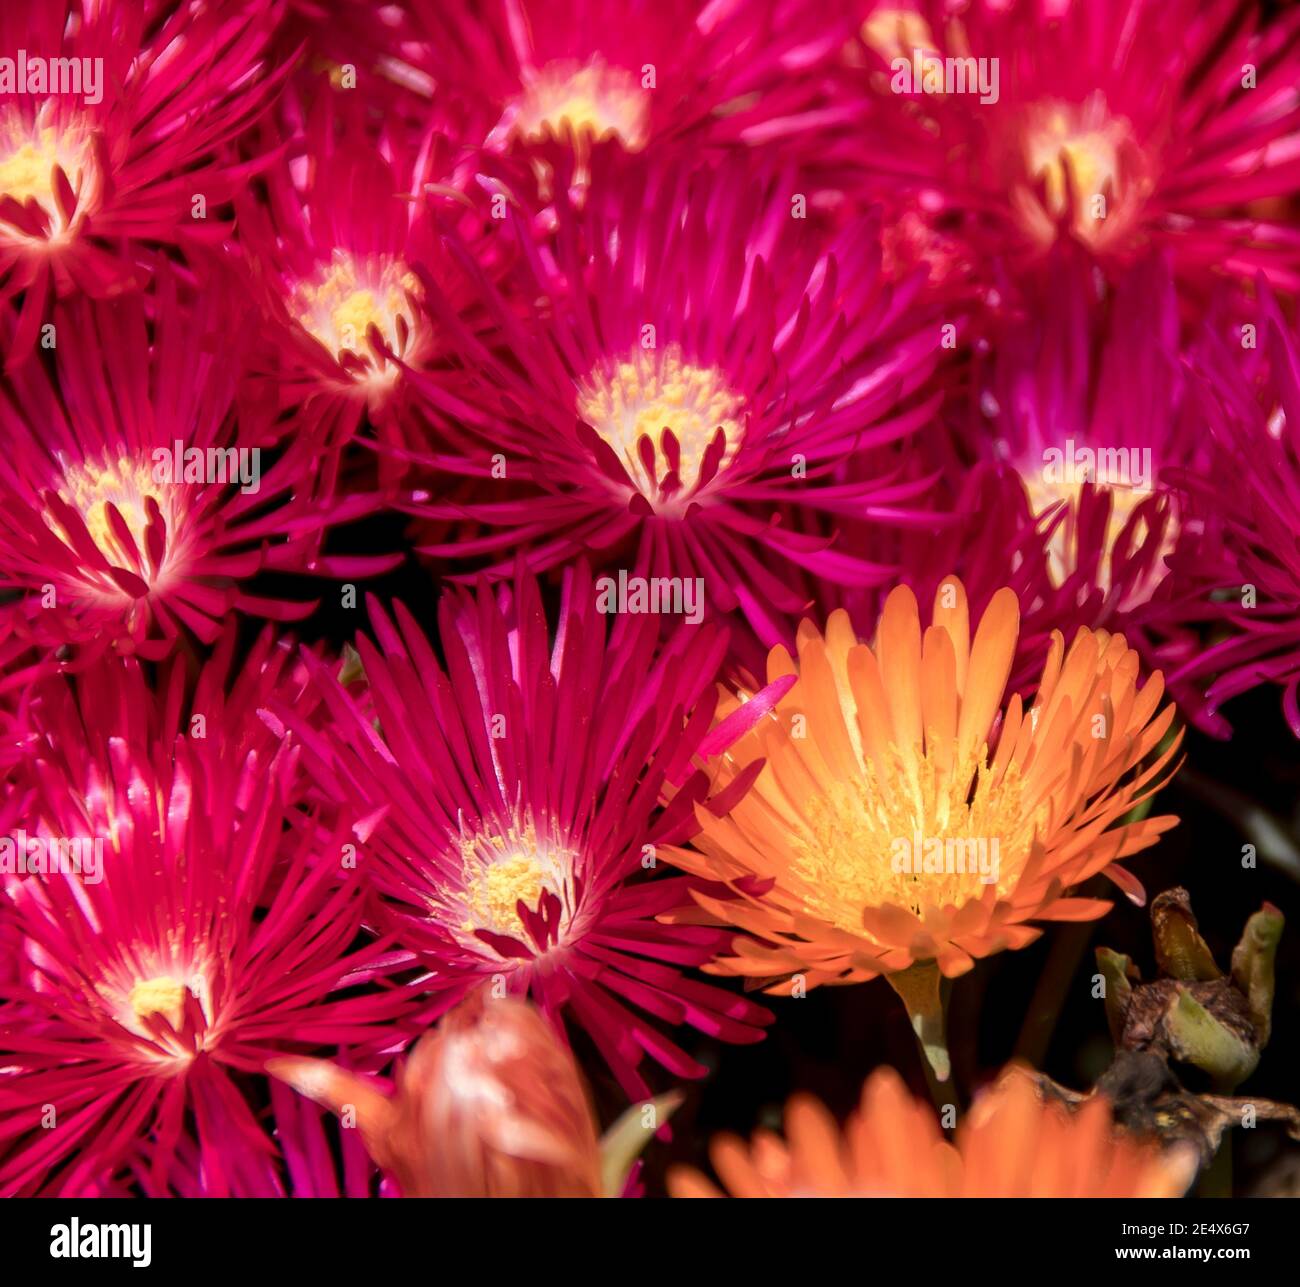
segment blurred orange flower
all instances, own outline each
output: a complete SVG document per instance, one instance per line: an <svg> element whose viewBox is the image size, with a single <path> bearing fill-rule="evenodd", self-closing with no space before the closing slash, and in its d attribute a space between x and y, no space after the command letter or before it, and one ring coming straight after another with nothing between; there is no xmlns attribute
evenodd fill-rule
<svg viewBox="0 0 1300 1287"><path fill-rule="evenodd" d="M931 1105L915 1099L892 1068L877 1069L864 1085L861 1104L842 1130L822 1103L804 1094L790 1099L785 1116L785 1139L770 1131L758 1131L748 1145L735 1136L717 1136L710 1147L711 1164L731 1197L1174 1197L1184 1194L1196 1170L1196 1152L1185 1145L1169 1151L1115 1131L1108 1100L1096 1095L1072 1113L1061 1104L1043 1102L1026 1070L1012 1066L977 1101L960 1124L951 1145L944 1138ZM725 1197L701 1172L676 1167L667 1179L673 1197Z"/></svg>
<svg viewBox="0 0 1300 1287"><path fill-rule="evenodd" d="M971 969L974 958L1029 944L1042 932L1028 921L1077 921L1099 917L1111 906L1106 900L1068 897L1070 890L1102 870L1138 903L1145 897L1139 883L1118 862L1154 843L1176 817L1119 822L1163 783L1182 736L1144 766L1170 729L1174 707L1159 708L1164 689L1159 671L1138 686L1139 658L1120 635L1081 628L1069 648L1055 631L1036 697L1026 711L1018 694L1002 705L1019 629L1019 604L1010 588L994 595L972 639L965 588L952 576L937 587L932 624L923 632L916 598L908 587L896 587L885 603L873 647L858 641L843 611L831 613L824 636L806 620L797 633L797 661L781 646L768 654L768 681L798 676L777 707L714 761L716 791L756 772L753 785L723 817L698 807L701 830L690 849L668 848L667 857L687 871L730 887L732 898L697 892L699 911L677 913L747 931L709 969L765 981L768 991L788 995L800 974L804 987L849 983L923 964L951 978ZM739 709L751 694L725 693L717 714L724 719Z"/></svg>
<svg viewBox="0 0 1300 1287"><path fill-rule="evenodd" d="M397 1073L395 1091L388 1097L368 1081L327 1061L302 1058L272 1059L267 1069L303 1094L343 1115L350 1106L372 1160L395 1179L403 1197L597 1197L602 1193L601 1157L594 1117L577 1065L545 1019L525 1002L508 998L491 1000L480 990L446 1015L436 1030L421 1038Z"/></svg>

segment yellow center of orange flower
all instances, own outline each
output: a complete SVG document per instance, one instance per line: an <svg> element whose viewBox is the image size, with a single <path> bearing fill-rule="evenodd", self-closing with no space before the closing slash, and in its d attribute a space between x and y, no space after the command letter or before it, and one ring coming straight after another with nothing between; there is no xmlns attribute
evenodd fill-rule
<svg viewBox="0 0 1300 1287"><path fill-rule="evenodd" d="M347 354L354 361L366 361L372 369L368 379L388 382L396 378L399 369L391 363L372 361L368 339L369 329L373 324L386 347L399 357L405 354L420 321L415 302L419 293L419 282L402 261L385 256L363 263L337 250L331 262L312 279L299 283L295 293L296 318L304 328L341 362Z"/></svg>
<svg viewBox="0 0 1300 1287"><path fill-rule="evenodd" d="M969 755L950 772L940 773L929 756L905 757L895 750L886 769L867 762L858 780L832 784L826 794L804 806L809 836L792 838L792 874L807 883L805 901L830 923L853 934L862 931L862 908L894 904L921 914L924 905L958 905L980 898L990 883L1001 894L1013 888L1028 857L1036 827L1047 819L1046 805L1031 813L1025 810L1020 776L1014 769L995 784L989 779L987 756Z"/></svg>
<svg viewBox="0 0 1300 1287"><path fill-rule="evenodd" d="M633 74L621 68L608 66L598 57L583 66L567 59L550 63L537 72L513 105L513 135L533 144L549 137L564 138L582 144L616 137L629 152L643 149L649 136L650 93Z"/></svg>
<svg viewBox="0 0 1300 1287"><path fill-rule="evenodd" d="M597 368L578 389L577 412L613 448L641 493L653 500L660 484L671 471L671 461L664 449L665 433L671 431L679 447L678 475L682 491L689 493L698 481L705 451L720 429L726 441L719 472L733 459L743 435L744 400L730 389L721 369L695 366L686 361L675 343L662 352L637 350L611 368ZM647 470L640 451L643 437L656 448L653 471Z"/></svg>
<svg viewBox="0 0 1300 1287"><path fill-rule="evenodd" d="M57 165L62 168L80 208L87 183L93 176L90 150L83 132L74 128L60 130L48 125L27 126L13 109L0 118L0 196L7 196L21 204L34 200L50 219L49 234L56 238L67 232L70 225L55 195L54 171ZM9 225L4 225L6 238L15 234Z"/></svg>
<svg viewBox="0 0 1300 1287"><path fill-rule="evenodd" d="M498 838L479 837L461 842L464 887L462 896L465 918L460 928L468 934L479 929L523 939L528 936L518 912L518 904L535 911L545 893L559 896L566 919L572 905L572 855L562 850L548 850L539 845L534 830L528 826L521 834Z"/></svg>

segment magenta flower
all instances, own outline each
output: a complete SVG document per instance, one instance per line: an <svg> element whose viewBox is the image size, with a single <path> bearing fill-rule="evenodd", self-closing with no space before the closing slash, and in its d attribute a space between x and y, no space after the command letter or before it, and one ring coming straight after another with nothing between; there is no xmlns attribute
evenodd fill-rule
<svg viewBox="0 0 1300 1287"><path fill-rule="evenodd" d="M852 8L841 0L815 4L807 0L665 0L486 0L412 0L409 21L392 32L394 52L384 68L392 79L455 104L465 120L465 140L499 153L519 153L535 165L545 192L555 168L535 147L556 139L574 150L576 164L571 179L578 189L587 184L592 149L606 141L631 154L670 143L697 147L791 141L796 149L802 136L823 123L826 69L853 31Z"/></svg>
<svg viewBox="0 0 1300 1287"><path fill-rule="evenodd" d="M1027 694L1038 679L1054 630L1071 640L1080 627L1123 634L1148 671L1176 669L1201 653L1200 625L1224 619L1205 582L1229 566L1212 515L1189 503L1187 478L1211 470L1210 435L1197 423L1188 389L1172 278L1160 256L1136 264L1116 290L1102 289L1086 258L1069 247L1054 253L1027 315L994 326L967 375L970 388L953 389L946 409L949 433L927 436L917 468L937 468L945 480L933 499L943 515L928 530L845 523L839 545L845 553L901 566L900 579L928 597L955 568L977 613L1004 584L1016 590L1023 612L1010 686ZM848 607L861 633L870 634L884 601L876 589L846 590L823 583L809 586L805 594ZM1169 685L1185 716L1217 735L1228 730L1206 702L1205 686L1186 675Z"/></svg>
<svg viewBox="0 0 1300 1287"><path fill-rule="evenodd" d="M181 662L164 672L155 696L137 659L106 658L72 685L62 678L51 681L33 703L25 751L35 795L20 824L29 840L73 839L98 846L98 861L64 862L57 873L16 872L3 878L11 906L0 926L17 973L0 988L0 1193L84 1195L131 1166L145 1171L151 1191L182 1190L190 1174L208 1195L259 1194L281 1188L276 1151L246 1087L274 1054L351 1047L380 1062L399 1040L390 1025L402 1000L391 988L344 996L344 990L392 972L381 942L358 948L364 890L356 879L339 879L346 832L327 833L296 807L303 787L296 748L275 738L256 713L277 689L289 697L301 688L288 652L263 637L224 696L234 637L230 632L187 701Z"/></svg>
<svg viewBox="0 0 1300 1287"><path fill-rule="evenodd" d="M960 438L995 462L1024 500L1024 511L1043 538L1042 555L1025 554L1033 575L1025 601L1024 645L1041 649L1056 628L1070 638L1079 625L1123 634L1148 669L1170 671L1200 650L1197 626L1220 616L1199 584L1208 567L1225 565L1215 532L1189 505L1183 480L1210 468L1209 438L1196 424L1180 337L1178 302L1166 256L1136 262L1116 288L1103 287L1085 260L1068 249L1049 263L1042 296L1035 296L1030 314L994 335L992 359L977 380L978 420ZM1186 714L1222 734L1196 687L1170 686Z"/></svg>
<svg viewBox="0 0 1300 1287"><path fill-rule="evenodd" d="M1283 710L1291 729L1300 737L1300 348L1273 295L1261 280L1254 332L1259 346L1242 347L1243 332L1236 326L1207 327L1196 357L1198 405L1201 427L1209 427L1215 449L1210 470L1187 479L1201 511L1224 523L1229 569L1199 568L1205 594L1214 596L1222 620L1231 627L1227 637L1188 661L1170 680L1213 677L1207 696L1211 709L1261 683L1283 685Z"/></svg>
<svg viewBox="0 0 1300 1287"><path fill-rule="evenodd" d="M1123 267L1152 248L1169 251L1180 287L1202 303L1218 273L1251 278L1259 270L1288 290L1300 285L1300 236L1288 222L1271 220L1256 204L1294 192L1300 173L1300 106L1293 91L1300 74L1300 14L1282 14L1261 29L1256 5L1225 0L978 0L957 7L941 0L876 1L862 26L853 89L861 114L823 156L830 182L842 182L865 201L884 203L901 262L926 263L934 279L952 281L972 271L996 294L1002 294L1001 264L1015 281L1061 239L1078 240L1110 268ZM948 59L976 59L960 69Z"/></svg>
<svg viewBox="0 0 1300 1287"><path fill-rule="evenodd" d="M264 57L279 11L270 0L238 0L190 5L93 4L79 0L11 0L0 13L0 48L8 58L20 51L47 61L63 59L76 69L80 92L49 92L48 76L38 81L29 74L0 108L0 299L24 293L18 328L5 342L7 365L13 366L32 353L51 298L80 292L102 299L143 283L138 251L145 244L199 250L220 241L228 230L218 210L263 162L235 160L227 147L266 109L286 68L270 75Z"/></svg>
<svg viewBox="0 0 1300 1287"><path fill-rule="evenodd" d="M461 191L471 178L439 112L429 112L417 137L386 126L372 137L360 100L329 88L324 76L314 75L293 83L280 108L286 132L297 141L291 153L265 175L269 201L250 193L236 200L245 271L264 318L265 347L253 356L256 379L265 382L280 414L292 417L293 430L335 445L351 440L367 415L380 441L399 449L425 442L407 423L406 370L432 367L442 346L421 303L424 288L413 271L417 264L436 290L453 293L448 306L468 309L472 301L463 277L453 274L440 241L438 220L458 230L483 265L490 268L494 247L482 239L490 215Z"/></svg>
<svg viewBox="0 0 1300 1287"><path fill-rule="evenodd" d="M716 696L709 685L725 652L725 639L712 626L684 627L656 652L657 625L651 616L621 617L607 638L589 570L566 570L560 621L552 644L535 581L522 576L499 594L449 591L438 607L443 665L408 611L398 604L394 621L372 601L371 620L377 643L358 637L365 689L345 689L324 665L307 658L326 701L318 729L306 727L287 706L275 712L303 743L322 799L345 802L358 842L357 863L378 894L382 923L425 973L416 985L420 1022L431 1021L477 987L528 995L557 1022L563 1014L587 1033L631 1098L650 1093L639 1067L647 1054L677 1076L699 1077L705 1070L659 1028L684 1023L725 1041L757 1042L770 1015L737 995L691 979L681 969L707 963L729 935L708 927L662 925L656 917L688 901L683 878L646 876L656 870L656 847L695 830L694 806L704 798L708 779L691 764L709 728ZM770 704L760 698L747 714L756 720Z"/></svg>
<svg viewBox="0 0 1300 1287"><path fill-rule="evenodd" d="M276 1078L269 1078L271 1133L282 1164L250 1177L242 1196L296 1198L397 1196L367 1155L357 1130L341 1128L331 1113L292 1091ZM120 1196L132 1196L131 1184L145 1197L177 1197L192 1198L212 1196L205 1177L202 1151L193 1136L182 1136L175 1144L172 1163L161 1185L150 1167L155 1151L149 1141L141 1141L124 1163L120 1183L124 1190Z"/></svg>
<svg viewBox="0 0 1300 1287"><path fill-rule="evenodd" d="M3 609L6 631L46 646L81 643L90 655L109 647L159 657L186 631L211 642L229 609L286 621L306 615L314 605L261 597L247 590L246 582L262 570L310 572L328 576L361 576L393 566L401 556L332 557L321 554L321 529L375 511L379 502L373 494L334 495L332 475L320 471L311 439L298 437L279 451L264 418L236 404L243 357L226 327L230 302L215 282L199 296L184 293L166 272L151 303L152 329L140 295L97 304L77 300L58 313L57 385L39 362L24 364L0 392L0 429L7 444L0 465L0 585L22 595ZM0 333L13 335L13 321L0 315Z"/></svg>
<svg viewBox="0 0 1300 1287"><path fill-rule="evenodd" d="M536 246L520 218L515 221L525 259L505 298L480 279L499 326L499 348L479 344L433 291L426 300L438 326L457 337L467 368L460 382L423 380L422 393L449 447L427 461L441 486L449 475L485 480L469 498L446 499L416 490L404 505L413 514L463 527L448 539L427 541L422 551L453 559L490 560L490 575L507 575L521 546L532 569L547 569L584 553L604 562L625 555L641 574L702 577L709 606L722 614L742 610L765 640L775 636L777 613L797 611L805 601L790 584L797 568L846 584L879 584L892 570L842 553L834 544L834 519L849 515L878 522L917 521L915 502L933 479L901 478L900 443L929 418L935 404L923 385L940 349L939 323L913 311L916 286L893 289L882 280L874 225L864 221L828 242L814 222L800 217L802 194L787 175L755 183L732 165L713 171L646 165L610 189L599 174L581 210L562 201L553 246ZM814 527L824 517L833 525L828 535Z"/></svg>

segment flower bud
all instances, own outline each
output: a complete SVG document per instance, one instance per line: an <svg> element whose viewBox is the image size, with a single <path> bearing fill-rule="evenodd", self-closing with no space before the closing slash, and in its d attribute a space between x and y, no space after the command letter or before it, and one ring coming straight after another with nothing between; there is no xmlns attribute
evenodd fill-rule
<svg viewBox="0 0 1300 1287"><path fill-rule="evenodd" d="M575 1062L544 1017L525 1002L512 999L490 1000L480 991L445 1016L436 1030L422 1037L397 1073L393 1092L386 1096L365 1080L326 1061L292 1058L272 1060L267 1070L348 1120L348 1107L375 1163L391 1175L405 1197L596 1197L601 1193L601 1159L592 1110Z"/></svg>

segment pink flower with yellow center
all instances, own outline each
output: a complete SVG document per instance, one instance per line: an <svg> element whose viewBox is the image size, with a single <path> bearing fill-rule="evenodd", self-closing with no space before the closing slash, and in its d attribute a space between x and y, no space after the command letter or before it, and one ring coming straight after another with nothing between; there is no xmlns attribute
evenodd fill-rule
<svg viewBox="0 0 1300 1287"><path fill-rule="evenodd" d="M274 5L259 0L181 5L82 4L79 0L13 0L0 15L0 48L9 59L20 49L47 62L62 58L77 69L82 92L27 92L24 84L0 106L0 299L22 298L18 327L5 346L8 367L30 356L52 299L80 293L103 299L141 284L147 267L138 260L141 247L163 244L196 253L218 241L228 229L218 210L261 164L233 160L227 147L261 116L277 90L280 76L267 73L266 52L278 16Z"/></svg>
<svg viewBox="0 0 1300 1287"><path fill-rule="evenodd" d="M257 355L253 373L284 417L334 446L363 433L367 420L378 438L396 451L425 442L407 406L408 372L437 366L443 345L422 300L426 289L455 292L458 279L449 272L440 240L441 225L458 230L490 273L496 251L482 237L490 216L462 191L470 180L441 112L431 112L417 134L397 124L374 135L366 113L346 91L330 90L321 74L293 81L277 115L298 142L282 162L268 172L269 202L250 192L236 200L245 272L261 313L265 349ZM471 303L463 288L448 306L468 308ZM417 277L416 266L428 277L428 286ZM470 316L471 331L483 324Z"/></svg>
<svg viewBox="0 0 1300 1287"><path fill-rule="evenodd" d="M1067 239L1082 244L1114 274L1152 248L1169 252L1181 294L1204 305L1215 277L1224 272L1243 279L1261 271L1288 290L1300 283L1300 236L1278 214L1276 202L1295 190L1300 110L1291 91L1300 72L1300 24L1293 13L1262 24L1258 7L1233 0L983 0L957 7L935 0L875 0L861 25L856 56L857 127L828 144L821 161L834 183L847 165L858 173L846 186L890 211L887 223L911 223L910 240L938 278L971 271L984 283L990 304L1005 291L998 264L1017 282L1050 248Z"/></svg>
<svg viewBox="0 0 1300 1287"><path fill-rule="evenodd" d="M991 358L977 378L978 414L964 426L963 444L997 463L1010 488L1022 488L1027 522L1044 537L1025 598L1027 638L1041 642L1053 628L1069 632L1079 625L1122 632L1140 654L1147 670L1172 670L1200 649L1198 624L1217 615L1193 579L1179 570L1193 560L1201 570L1221 558L1203 523L1191 513L1182 479L1210 468L1209 437L1198 430L1180 336L1178 305L1167 257L1151 257L1134 264L1116 289L1101 289L1084 258L1064 252L1054 256L1030 314L995 331ZM1180 684L1170 690L1190 716L1213 728L1201 690Z"/></svg>
<svg viewBox="0 0 1300 1287"><path fill-rule="evenodd" d="M338 879L346 831L332 833L299 809L304 787L294 746L276 739L257 714L274 692L301 692L290 652L262 638L228 686L235 637L231 631L192 690L179 660L163 672L155 693L135 658L105 658L81 675L77 689L62 677L46 681L30 703L23 774L33 790L9 824L48 844L74 837L98 846L99 860L52 872L6 875L8 909L0 928L17 969L0 986L0 1193L86 1195L130 1166L151 1192L184 1192L197 1175L207 1196L283 1192L277 1153L246 1087L273 1055L354 1047L383 1062L402 1001L391 989L342 994L394 969L379 943L361 946L363 889L359 881Z"/></svg>
<svg viewBox="0 0 1300 1287"><path fill-rule="evenodd" d="M184 631L210 642L230 609L281 619L305 616L313 607L251 594L245 584L262 569L354 576L391 567L400 557L331 557L320 552L322 526L373 512L378 502L372 494L334 495L334 478L320 469L309 437L297 438L279 450L266 422L236 400L245 356L226 332L228 298L216 282L200 297L182 291L166 271L151 302L152 329L139 295L102 303L77 302L55 314L58 329L68 340L57 347L57 385L39 362L24 364L0 393L0 421L9 447L0 463L0 583L22 596L4 609L7 631L43 646L78 643L92 653L111 647L161 656ZM0 317L0 329L12 336L13 319Z"/></svg>
<svg viewBox="0 0 1300 1287"><path fill-rule="evenodd" d="M408 611L398 605L394 620L374 604L370 615L377 642L357 639L364 687L345 687L322 665L308 659L328 716L307 729L296 710L274 711L306 747L323 802L340 802L356 833L357 865L375 889L382 920L421 971L410 1005L426 1022L477 989L529 996L558 1024L562 1016L587 1033L630 1097L649 1094L640 1066L647 1056L679 1076L700 1076L705 1069L661 1029L684 1024L725 1041L757 1042L769 1016L755 1004L682 973L711 959L728 937L710 927L661 925L655 917L686 899L686 879L662 876L656 852L694 829L692 804L701 799L706 777L691 765L711 722L711 679L725 652L725 641L711 626L685 627L657 649L658 624L650 616L620 617L608 638L589 570L579 566L566 572L559 624L552 643L535 581L522 575L500 594L447 592L439 606L442 663Z"/></svg>
<svg viewBox="0 0 1300 1287"><path fill-rule="evenodd" d="M934 410L933 392L924 385L938 355L938 323L913 305L916 287L893 289L882 282L874 224L863 221L831 239L799 214L801 196L788 176L772 174L756 183L731 164L713 172L649 163L610 188L601 169L582 209L563 202L552 247L515 219L522 261L498 291L479 281L499 330L494 346L474 340L432 291L425 296L438 326L454 338L465 368L457 381L421 379L422 398L447 448L425 459L431 484L413 490L401 508L457 530L420 548L440 558L488 563L491 576L507 575L520 548L533 569L547 569L580 554L605 562L622 556L644 576L701 577L710 609L743 612L763 639L774 640L776 613L797 611L807 600L788 583L799 569L848 585L880 584L890 569L841 552L835 525L848 517L884 524L921 521L917 502L934 479L903 475L904 444ZM448 474L476 481L470 494L445 495Z"/></svg>
<svg viewBox="0 0 1300 1287"><path fill-rule="evenodd" d="M491 0L483 5L443 0L417 0L409 7L411 21L394 31L390 76L460 104L481 135L470 140L498 153L519 153L534 164L544 192L550 196L555 168L537 147L557 140L572 150L577 161L569 178L580 189L590 179L590 154L599 143L633 154L670 143L694 146L797 142L817 122L822 108L820 74L852 32L849 6L838 2L818 5L801 0L728 0L703 5L697 0L571 0L542 4L532 0Z"/></svg>
<svg viewBox="0 0 1300 1287"><path fill-rule="evenodd" d="M930 499L938 514L928 527L889 529L866 523L845 523L839 549L901 570L900 577L925 600L954 568L979 613L1004 584L1014 587L1023 607L1010 689L1030 695L1054 629L1069 639L1080 626L1122 634L1139 655L1146 672L1162 669L1183 715L1215 735L1227 729L1206 703L1205 685L1182 670L1203 652L1200 626L1225 618L1207 583L1224 574L1227 559L1214 517L1189 501L1189 480L1213 474L1212 435L1203 430L1180 334L1177 300L1168 266L1160 256L1136 263L1117 288L1101 288L1089 261L1075 249L1053 252L1026 315L992 325L969 370L970 391L955 389L945 409L949 434L928 434L918 447L918 469L941 472L943 481ZM872 631L885 591L844 589L824 582L809 586L807 597L848 609L857 630Z"/></svg>

